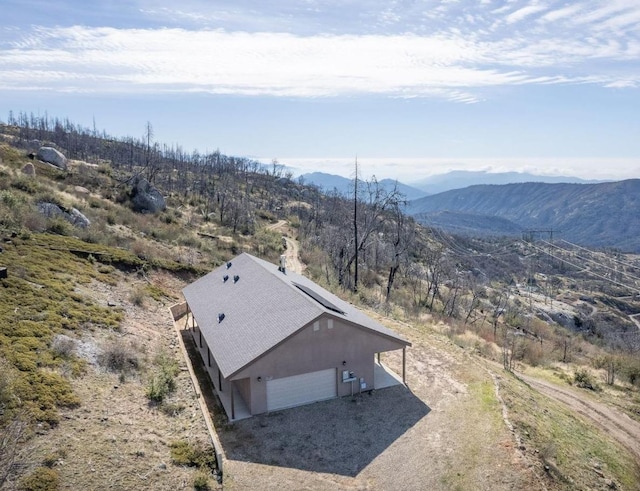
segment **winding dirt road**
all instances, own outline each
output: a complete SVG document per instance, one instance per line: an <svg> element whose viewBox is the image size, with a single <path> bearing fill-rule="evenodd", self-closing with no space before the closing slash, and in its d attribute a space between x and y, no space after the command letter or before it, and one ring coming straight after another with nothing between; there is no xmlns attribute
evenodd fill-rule
<svg viewBox="0 0 640 491"><path fill-rule="evenodd" d="M287 245L287 248L284 254L286 257L286 265L287 269L300 274L304 271L304 267L299 258L299 245L297 241L291 238L286 235L288 229L286 220L279 220L277 223L269 225L265 228L269 230L281 232Z"/></svg>
<svg viewBox="0 0 640 491"><path fill-rule="evenodd" d="M573 390L521 374L518 374L520 378L540 392L568 406L576 412L590 419L601 429L626 447L640 460L640 424L621 412L602 403L587 399L584 395L576 394Z"/></svg>

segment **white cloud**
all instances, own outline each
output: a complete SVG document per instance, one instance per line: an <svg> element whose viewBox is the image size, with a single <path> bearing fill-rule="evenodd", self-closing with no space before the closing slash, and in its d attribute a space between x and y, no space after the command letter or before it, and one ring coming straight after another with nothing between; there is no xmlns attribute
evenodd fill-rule
<svg viewBox="0 0 640 491"><path fill-rule="evenodd" d="M546 7L541 5L530 5L519 9L508 15L505 19L507 24L511 24L523 21L527 17L546 10Z"/></svg>
<svg viewBox="0 0 640 491"><path fill-rule="evenodd" d="M636 27L640 22L640 7L635 0L591 0L577 5L550 1L551 9L540 3L507 2L492 11L497 2L441 3L434 9L449 17L426 35L413 33L387 34L325 34L305 35L282 32L245 32L208 29L192 30L176 28L144 29L91 28L81 26L48 28L36 27L29 31L0 30L0 89L46 88L53 91L124 92L160 92L181 91L229 94L313 97L366 94L378 94L393 97L435 97L470 103L483 100L483 88L509 85L590 83L610 87L637 87L640 83L640 39ZM407 22L403 1L387 3L379 12L390 24ZM419 19L424 22L427 3L418 1L410 7L420 12ZM203 16L186 8L175 16L195 19ZM217 10L217 16L233 15L226 11ZM546 11L534 21L531 17ZM614 35L621 28L626 34Z"/></svg>
<svg viewBox="0 0 640 491"><path fill-rule="evenodd" d="M574 4L555 10L550 11L539 18L539 22L555 22L562 19L573 16L584 8L584 5L580 4Z"/></svg>

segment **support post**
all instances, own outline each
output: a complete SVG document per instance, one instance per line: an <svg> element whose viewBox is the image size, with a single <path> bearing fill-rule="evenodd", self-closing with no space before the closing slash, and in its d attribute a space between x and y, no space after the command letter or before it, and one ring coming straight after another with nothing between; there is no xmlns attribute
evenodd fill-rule
<svg viewBox="0 0 640 491"><path fill-rule="evenodd" d="M222 392L222 384L221 373L219 367L218 368L218 383L219 391Z"/></svg>
<svg viewBox="0 0 640 491"><path fill-rule="evenodd" d="M235 420L235 410L234 395L234 391L233 382L230 381L230 385L231 389L230 388L231 396L231 419L234 420Z"/></svg>
<svg viewBox="0 0 640 491"><path fill-rule="evenodd" d="M380 352L378 352L377 355L377 361L379 365L380 363Z"/></svg>
<svg viewBox="0 0 640 491"><path fill-rule="evenodd" d="M188 330L189 328L189 324L190 308L188 302L187 305L187 310L185 318L185 329Z"/></svg>
<svg viewBox="0 0 640 491"><path fill-rule="evenodd" d="M407 346L403 347L403 358L402 373L402 377L403 383L406 387L406 347Z"/></svg>

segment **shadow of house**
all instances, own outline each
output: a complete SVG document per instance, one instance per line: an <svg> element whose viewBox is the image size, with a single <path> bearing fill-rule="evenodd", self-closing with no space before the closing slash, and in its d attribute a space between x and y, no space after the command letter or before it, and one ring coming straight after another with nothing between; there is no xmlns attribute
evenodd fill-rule
<svg viewBox="0 0 640 491"><path fill-rule="evenodd" d="M355 477L377 457L386 450L430 412L430 408L402 384L384 389L341 398L262 415L237 422L218 432L227 459L302 470Z"/></svg>

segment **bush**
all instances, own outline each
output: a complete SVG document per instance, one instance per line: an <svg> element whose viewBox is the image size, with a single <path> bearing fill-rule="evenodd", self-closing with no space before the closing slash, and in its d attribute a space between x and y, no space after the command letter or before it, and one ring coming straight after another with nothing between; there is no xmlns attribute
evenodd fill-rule
<svg viewBox="0 0 640 491"><path fill-rule="evenodd" d="M76 347L76 342L71 338L65 335L56 335L53 340L51 347L51 349L55 355L61 358L70 358L74 354Z"/></svg>
<svg viewBox="0 0 640 491"><path fill-rule="evenodd" d="M146 295L145 289L142 287L136 287L131 293L129 298L132 303L133 304L139 307L143 307L145 303L145 299Z"/></svg>
<svg viewBox="0 0 640 491"><path fill-rule="evenodd" d="M209 490L209 478L207 474L203 472L199 472L194 476L193 486L195 490L201 491L205 491Z"/></svg>
<svg viewBox="0 0 640 491"><path fill-rule="evenodd" d="M151 378L147 387L146 394L151 401L157 403L162 403L165 398L174 391L176 387L174 379L178 372L178 366L176 362L165 355L161 353L156 360L158 365L159 369Z"/></svg>
<svg viewBox="0 0 640 491"><path fill-rule="evenodd" d="M98 357L98 363L109 371L113 372L128 373L139 368L139 361L132 348L121 341L114 341L107 346Z"/></svg>
<svg viewBox="0 0 640 491"><path fill-rule="evenodd" d="M582 368L575 371L574 377L574 382L577 387L583 388L596 391L598 387L593 380L592 376L587 369Z"/></svg>
<svg viewBox="0 0 640 491"><path fill-rule="evenodd" d="M59 481L60 481L58 472L48 467L38 467L29 475L21 479L18 484L18 489L22 491L55 491L59 489Z"/></svg>
<svg viewBox="0 0 640 491"><path fill-rule="evenodd" d="M191 443L185 440L180 440L175 442L169 443L172 461L175 465L179 465L202 468L211 470L215 470L215 457L213 449L200 443Z"/></svg>

